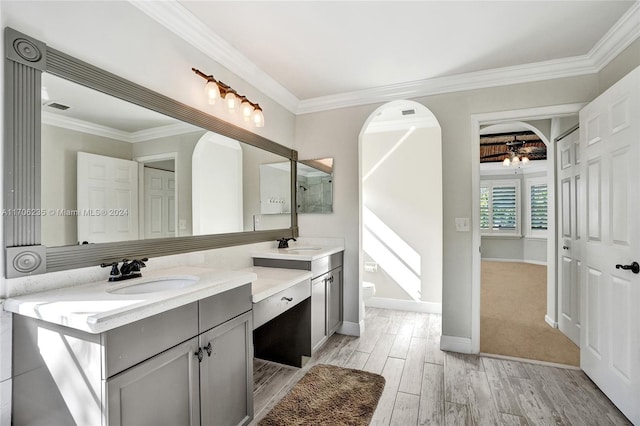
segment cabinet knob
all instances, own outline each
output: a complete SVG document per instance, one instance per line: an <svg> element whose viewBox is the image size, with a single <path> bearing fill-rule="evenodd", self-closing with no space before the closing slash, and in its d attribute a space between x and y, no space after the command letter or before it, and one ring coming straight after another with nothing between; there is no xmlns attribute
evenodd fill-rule
<svg viewBox="0 0 640 426"><path fill-rule="evenodd" d="M199 363L200 361L201 363L204 356L204 353L202 349L203 348L198 348L198 350L195 354L195 355L198 359Z"/></svg>
<svg viewBox="0 0 640 426"><path fill-rule="evenodd" d="M206 351L208 356L210 357L212 352L212 346L210 341L207 346L205 348Z"/></svg>

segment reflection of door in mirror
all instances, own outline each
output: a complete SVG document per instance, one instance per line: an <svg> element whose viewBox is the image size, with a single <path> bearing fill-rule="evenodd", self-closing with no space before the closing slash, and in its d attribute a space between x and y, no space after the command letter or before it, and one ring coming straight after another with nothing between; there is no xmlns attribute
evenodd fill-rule
<svg viewBox="0 0 640 426"><path fill-rule="evenodd" d="M143 168L143 180L144 192L141 196L144 206L143 205L144 218L142 222L144 231L144 239L157 238L164 238L176 236L176 216L175 212L176 188L174 165L173 160L167 160L162 162L154 162L146 163Z"/></svg>
<svg viewBox="0 0 640 426"><path fill-rule="evenodd" d="M118 241L125 241L138 239L138 171L137 162L82 152L77 152L77 159L77 223L78 241L82 243L102 243ZM73 215L74 211L65 214Z"/></svg>

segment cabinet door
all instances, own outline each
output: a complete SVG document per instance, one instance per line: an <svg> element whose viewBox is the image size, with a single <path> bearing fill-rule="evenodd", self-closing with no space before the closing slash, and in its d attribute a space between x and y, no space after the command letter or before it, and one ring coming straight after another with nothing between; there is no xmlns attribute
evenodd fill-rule
<svg viewBox="0 0 640 426"><path fill-rule="evenodd" d="M248 312L235 318L200 335L200 346L204 352L204 357L200 365L201 399L201 412L202 426L218 425L222 426L241 425L247 424L253 418L253 354L252 331L252 313Z"/></svg>
<svg viewBox="0 0 640 426"><path fill-rule="evenodd" d="M343 275L342 271L342 267L339 267L330 272L327 282L327 307L328 335L330 336L335 332L342 322L342 279Z"/></svg>
<svg viewBox="0 0 640 426"><path fill-rule="evenodd" d="M196 353L198 349L197 338L193 338L113 377L106 382L108 422L109 426L180 425L196 426L200 424L198 364Z"/></svg>
<svg viewBox="0 0 640 426"><path fill-rule="evenodd" d="M326 284L327 274L315 278L312 282L311 307L311 329L312 351L315 351L327 335L326 306Z"/></svg>

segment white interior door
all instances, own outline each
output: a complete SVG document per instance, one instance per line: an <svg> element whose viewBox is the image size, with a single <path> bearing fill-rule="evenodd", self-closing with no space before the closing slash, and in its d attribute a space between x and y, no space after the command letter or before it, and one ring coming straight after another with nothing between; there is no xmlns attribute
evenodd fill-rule
<svg viewBox="0 0 640 426"><path fill-rule="evenodd" d="M134 240L138 240L138 167L137 162L81 152L77 153L77 204L78 212L77 221L79 242L98 243Z"/></svg>
<svg viewBox="0 0 640 426"><path fill-rule="evenodd" d="M580 112L581 174L585 197L580 201L584 219L581 223L583 256L581 277L586 282L581 301L582 324L581 331L581 367L602 390L633 423L640 424L640 274L624 269L617 269L616 265L629 265L640 260L639 197L640 175L639 156L640 134L640 68L636 68Z"/></svg>
<svg viewBox="0 0 640 426"><path fill-rule="evenodd" d="M157 169L148 167L144 167L144 225L145 239L154 238L172 237L176 235L176 218L175 191L176 187L175 182L175 172Z"/></svg>
<svg viewBox="0 0 640 426"><path fill-rule="evenodd" d="M558 263L558 300L559 318L558 323L559 329L577 345L580 346L580 279L579 275L581 262L580 243L580 226L577 215L580 196L579 188L580 180L579 134L577 130L561 139L557 144L557 175L558 189L557 193L558 205Z"/></svg>

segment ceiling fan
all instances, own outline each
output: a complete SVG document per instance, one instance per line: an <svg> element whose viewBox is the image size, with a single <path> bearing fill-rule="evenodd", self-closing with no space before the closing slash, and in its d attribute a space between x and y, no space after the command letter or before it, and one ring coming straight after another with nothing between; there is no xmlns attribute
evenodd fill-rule
<svg viewBox="0 0 640 426"><path fill-rule="evenodd" d="M489 135L481 137L481 149L484 148L486 152L488 148L494 146L504 146L502 151L483 154L480 158L482 162L495 161L502 161L504 166L518 166L520 163L525 164L531 160L546 159L546 147L542 141L533 133L525 134L511 134Z"/></svg>

